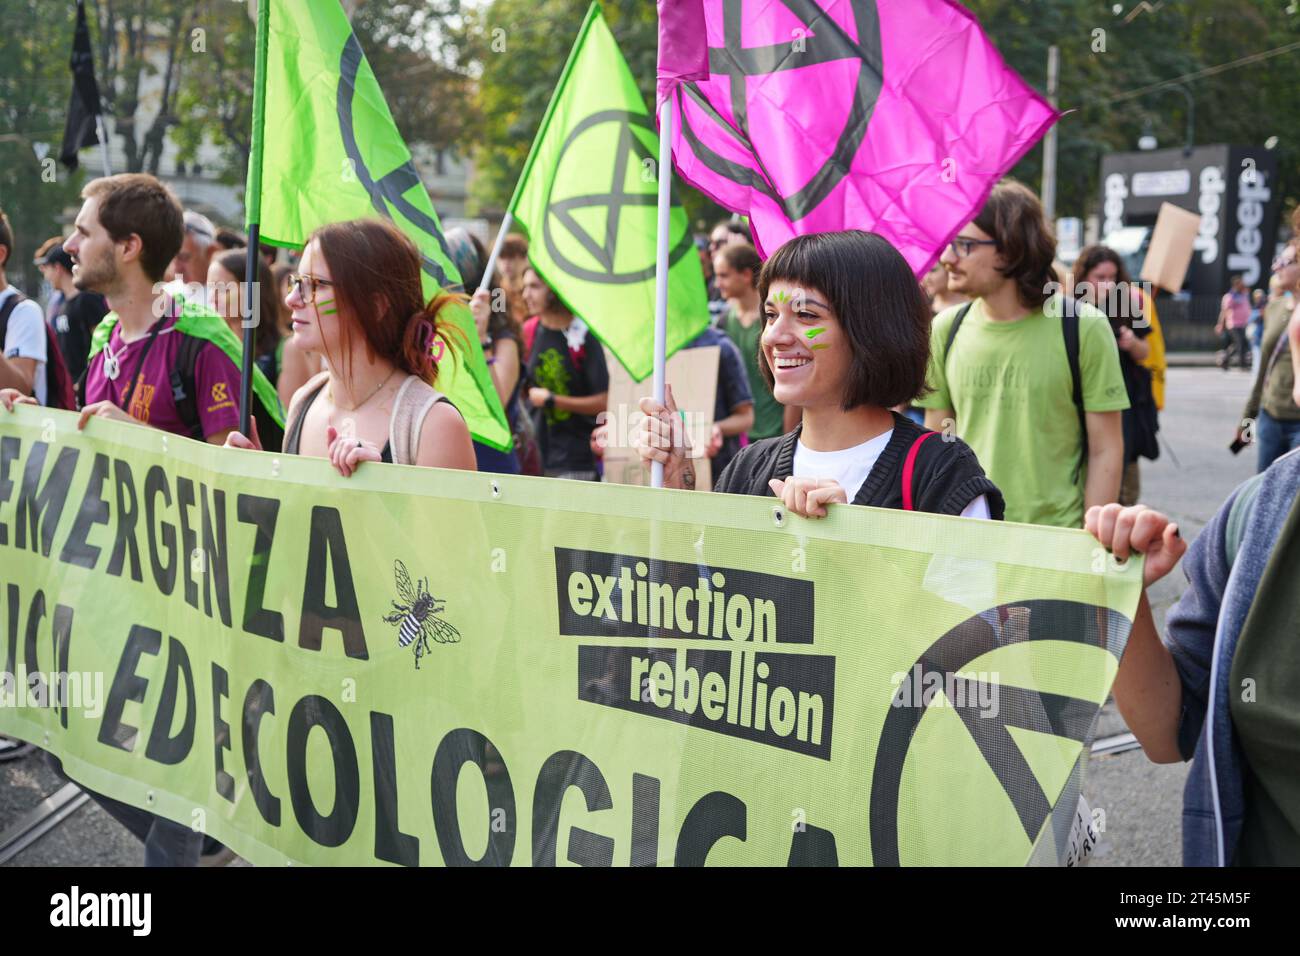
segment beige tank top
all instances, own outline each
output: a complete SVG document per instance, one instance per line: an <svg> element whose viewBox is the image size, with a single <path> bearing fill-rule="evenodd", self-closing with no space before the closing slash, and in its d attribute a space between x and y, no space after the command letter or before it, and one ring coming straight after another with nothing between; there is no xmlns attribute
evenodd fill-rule
<svg viewBox="0 0 1300 956"><path fill-rule="evenodd" d="M418 450L423 424L430 410L439 402L451 403L449 399L414 374L407 376L398 391L390 421L388 450L392 462L399 464L413 464ZM295 396L288 411L283 449L286 454L298 454L302 425L308 410L328 382L328 372L322 372L311 378Z"/></svg>

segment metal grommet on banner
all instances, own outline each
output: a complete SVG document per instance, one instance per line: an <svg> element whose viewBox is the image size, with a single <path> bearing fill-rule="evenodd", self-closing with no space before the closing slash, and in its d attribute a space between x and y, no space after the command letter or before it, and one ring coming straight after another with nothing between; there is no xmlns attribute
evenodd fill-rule
<svg viewBox="0 0 1300 956"><path fill-rule="evenodd" d="M146 802L152 805L155 801L155 792L151 790L146 792Z"/></svg>
<svg viewBox="0 0 1300 956"><path fill-rule="evenodd" d="M495 498L501 498L501 493L500 488L498 483L495 479L490 482L492 497Z"/></svg>
<svg viewBox="0 0 1300 956"><path fill-rule="evenodd" d="M785 522L785 511L779 506L775 506L772 511L774 524L778 527L783 527Z"/></svg>
<svg viewBox="0 0 1300 956"><path fill-rule="evenodd" d="M279 457L272 459L271 466L271 478L279 478L281 463Z"/></svg>
<svg viewBox="0 0 1300 956"><path fill-rule="evenodd" d="M48 748L50 741L50 736L48 732L45 732L43 738L43 745Z"/></svg>
<svg viewBox="0 0 1300 956"><path fill-rule="evenodd" d="M168 435L165 433L161 433L161 447L164 454L168 452Z"/></svg>

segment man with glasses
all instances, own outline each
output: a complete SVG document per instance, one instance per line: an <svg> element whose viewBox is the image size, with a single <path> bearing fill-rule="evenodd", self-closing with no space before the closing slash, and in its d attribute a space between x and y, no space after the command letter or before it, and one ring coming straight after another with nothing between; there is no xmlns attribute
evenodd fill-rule
<svg viewBox="0 0 1300 956"><path fill-rule="evenodd" d="M142 424L220 445L239 426L240 342L222 318L202 304L157 291L168 267L180 249L184 230L182 209L172 191L148 174L124 174L90 181L81 192L84 203L74 222L75 232L63 245L72 258L75 288L104 294L114 307L96 331L84 388L84 402L79 429L92 417ZM96 801L144 843L146 866L198 866L205 838L187 823L178 823L87 790ZM283 422L273 386L254 368L254 394L278 425ZM10 392L6 404L24 400Z"/></svg>
<svg viewBox="0 0 1300 956"><path fill-rule="evenodd" d="M976 219L959 231L939 259L949 273L949 290L973 299L936 316L932 327L929 383L933 392L916 403L926 409L926 426L944 434L955 434L972 447L990 478L1006 497L1006 520L1080 528L1087 508L1118 500L1124 455L1121 413L1129 404L1114 337L1106 316L1091 306L1062 298L1053 265L1056 241L1036 196L1019 182L1000 182Z"/></svg>
<svg viewBox="0 0 1300 956"><path fill-rule="evenodd" d="M1260 354L1253 388L1235 435L1238 442L1245 442L1247 423L1253 420L1258 454L1257 470L1262 473L1281 455L1300 446L1300 410L1294 399L1295 378L1287 329L1293 313L1294 295L1300 291L1300 265L1294 239L1285 248L1273 265L1279 296L1265 306Z"/></svg>

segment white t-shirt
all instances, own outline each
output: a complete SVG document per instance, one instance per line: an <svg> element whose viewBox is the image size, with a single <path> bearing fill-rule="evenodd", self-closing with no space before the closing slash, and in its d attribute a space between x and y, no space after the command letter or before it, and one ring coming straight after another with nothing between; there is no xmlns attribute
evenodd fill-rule
<svg viewBox="0 0 1300 956"><path fill-rule="evenodd" d="M894 434L891 430L856 446L831 452L817 451L807 448L800 439L796 445L792 473L797 477L833 479L845 490L848 500L852 502ZM961 513L962 517L990 519L991 515L986 496L979 495L966 505Z"/></svg>
<svg viewBox="0 0 1300 956"><path fill-rule="evenodd" d="M34 300L28 299L17 304L9 318L3 346L4 358L25 358L35 360L35 399L44 406L47 402L45 370L47 358L47 339L44 316L41 308ZM9 285L0 295L0 308L17 290Z"/></svg>

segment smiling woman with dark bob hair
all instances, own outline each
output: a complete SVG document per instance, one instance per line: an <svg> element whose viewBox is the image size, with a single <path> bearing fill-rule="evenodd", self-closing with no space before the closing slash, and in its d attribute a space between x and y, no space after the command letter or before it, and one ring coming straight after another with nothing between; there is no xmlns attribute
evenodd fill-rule
<svg viewBox="0 0 1300 956"><path fill-rule="evenodd" d="M971 449L955 437L930 431L891 410L925 393L931 313L918 282L901 254L882 237L861 230L800 236L788 241L764 264L758 284L765 317L758 364L779 402L803 408L802 425L784 435L759 441L743 449L716 481L714 490L726 493L780 496L789 510L808 517L825 517L827 504L845 503L973 517L1001 519L1004 509L1003 496L983 471ZM665 487L694 488L694 474L681 421L669 389L665 405L644 398L637 444L643 461L665 464Z"/></svg>

